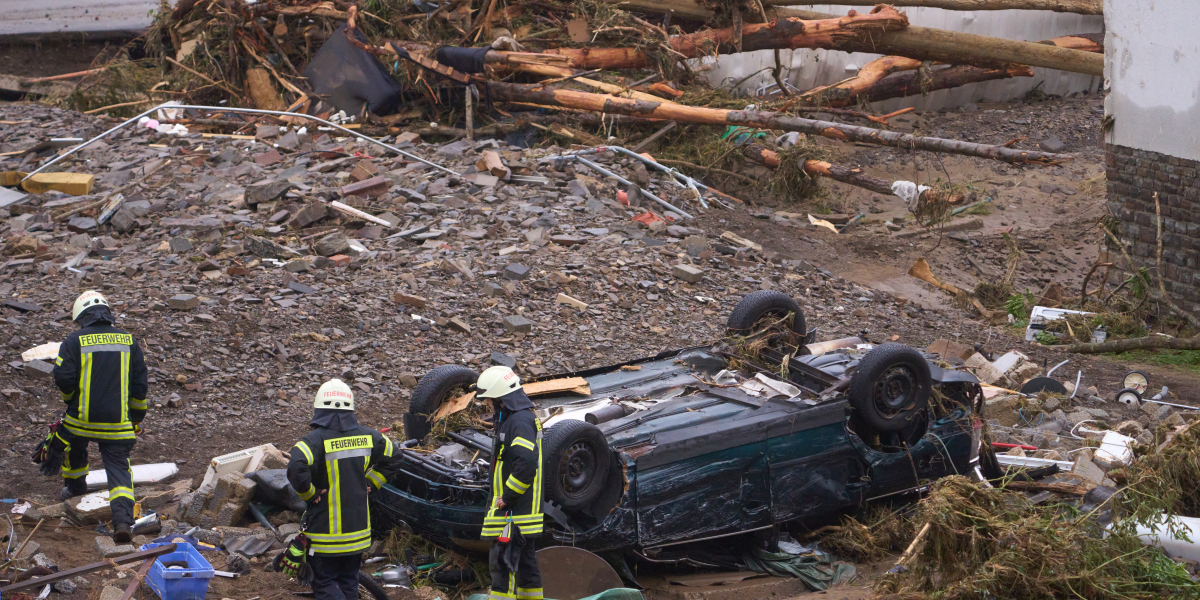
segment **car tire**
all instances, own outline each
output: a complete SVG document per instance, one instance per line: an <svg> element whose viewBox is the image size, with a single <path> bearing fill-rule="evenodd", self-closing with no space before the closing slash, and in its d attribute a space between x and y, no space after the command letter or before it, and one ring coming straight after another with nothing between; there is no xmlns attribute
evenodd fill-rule
<svg viewBox="0 0 1200 600"><path fill-rule="evenodd" d="M932 379L928 363L918 351L901 344L887 343L878 346L869 352L859 363L852 374L848 394L851 406L863 424L877 432L895 432L903 430L911 420L927 407L932 388Z"/></svg>
<svg viewBox="0 0 1200 600"><path fill-rule="evenodd" d="M543 487L545 498L555 503L565 511L578 511L589 507L597 498L606 484L613 457L603 433L595 425L579 420L564 420L548 428L543 437Z"/></svg>
<svg viewBox="0 0 1200 600"><path fill-rule="evenodd" d="M369 575L361 571L358 572L359 592L359 599L366 600L371 597L375 600L388 600L388 596L385 589Z"/></svg>
<svg viewBox="0 0 1200 600"><path fill-rule="evenodd" d="M806 323L803 311L795 300L782 292L767 290L759 290L744 296L737 304L727 320L728 334L745 336L751 333L762 318L769 317L781 318L790 313L794 314L790 328L802 341L807 334Z"/></svg>
<svg viewBox="0 0 1200 600"><path fill-rule="evenodd" d="M432 370L422 377L413 391L408 412L404 416L404 432L407 439L423 439L429 432L431 428L430 418L448 398L449 393L456 388L469 386L477 382L479 375L472 369L459 365L442 365Z"/></svg>

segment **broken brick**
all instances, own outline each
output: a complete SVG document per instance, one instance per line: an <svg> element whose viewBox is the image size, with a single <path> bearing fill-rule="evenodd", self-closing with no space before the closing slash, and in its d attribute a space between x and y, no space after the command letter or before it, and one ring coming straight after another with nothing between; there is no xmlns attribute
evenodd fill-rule
<svg viewBox="0 0 1200 600"><path fill-rule="evenodd" d="M385 176L377 176L341 187L341 195L344 196L356 195L366 197L376 197L387 192L390 186L390 182Z"/></svg>

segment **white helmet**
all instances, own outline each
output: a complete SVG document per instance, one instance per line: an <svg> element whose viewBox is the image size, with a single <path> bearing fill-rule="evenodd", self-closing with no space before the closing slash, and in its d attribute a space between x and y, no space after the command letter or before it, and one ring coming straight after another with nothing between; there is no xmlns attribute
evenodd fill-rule
<svg viewBox="0 0 1200 600"><path fill-rule="evenodd" d="M77 320L82 312L89 308L99 305L110 306L106 298L98 292L93 290L86 291L75 300L72 312L72 321Z"/></svg>
<svg viewBox="0 0 1200 600"><path fill-rule="evenodd" d="M484 398L499 398L521 388L520 379L508 366L494 366L485 370L480 376L477 382L477 397Z"/></svg>
<svg viewBox="0 0 1200 600"><path fill-rule="evenodd" d="M345 410L354 411L354 393L348 385L339 379L331 379L323 384L319 389L314 400L314 408L319 409Z"/></svg>

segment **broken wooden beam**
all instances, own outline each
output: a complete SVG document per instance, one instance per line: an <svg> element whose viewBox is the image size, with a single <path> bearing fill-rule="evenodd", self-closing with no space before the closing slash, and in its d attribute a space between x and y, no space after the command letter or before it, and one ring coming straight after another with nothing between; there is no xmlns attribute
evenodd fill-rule
<svg viewBox="0 0 1200 600"><path fill-rule="evenodd" d="M848 141L973 156L1015 163L1055 164L1070 157L1037 151L1018 150L1000 146L912 135L838 123L803 118L769 111L716 109L658 102L645 102L606 95L567 90L540 89L535 86L491 81L490 88L495 99L504 101L529 102L540 105L578 109L590 111L722 126L734 125L799 132Z"/></svg>
<svg viewBox="0 0 1200 600"><path fill-rule="evenodd" d="M52 575L34 578L0 588L0 593L5 595L18 591L53 583L86 574L123 565L156 558L176 551L176 544L171 543L153 548L125 555L99 562L60 571Z"/></svg>
<svg viewBox="0 0 1200 600"><path fill-rule="evenodd" d="M1088 15L1103 15L1103 0L896 0L889 3L894 6L905 7L927 7L965 11L1022 10L1041 10ZM826 4L826 0L762 0L764 6L785 6ZM839 5L862 6L874 6L877 0L849 0L838 2Z"/></svg>

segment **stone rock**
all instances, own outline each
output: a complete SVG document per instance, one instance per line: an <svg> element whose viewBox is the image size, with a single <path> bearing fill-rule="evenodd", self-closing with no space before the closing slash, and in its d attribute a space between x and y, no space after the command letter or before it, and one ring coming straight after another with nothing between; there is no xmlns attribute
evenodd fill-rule
<svg viewBox="0 0 1200 600"><path fill-rule="evenodd" d="M176 310L190 310L198 306L200 302L199 298L193 295L187 294L180 294L169 299L168 304L169 308Z"/></svg>
<svg viewBox="0 0 1200 600"><path fill-rule="evenodd" d="M99 600L121 600L124 594L124 590L118 587L110 586L104 586L100 595Z"/></svg>
<svg viewBox="0 0 1200 600"><path fill-rule="evenodd" d="M1169 406L1152 402L1144 402L1139 409L1153 421L1161 421L1171 414L1172 409Z"/></svg>
<svg viewBox="0 0 1200 600"><path fill-rule="evenodd" d="M502 323L506 333L528 333L532 331L532 323L524 317L519 315L511 315L503 318Z"/></svg>
<svg viewBox="0 0 1200 600"><path fill-rule="evenodd" d="M269 258L281 260L288 260L299 257L300 253L296 251L269 240L251 235L247 235L243 245L247 251L261 258Z"/></svg>
<svg viewBox="0 0 1200 600"><path fill-rule="evenodd" d="M311 202L293 216L287 225L289 229L296 230L305 228L327 217L329 213L329 209L325 204L318 202Z"/></svg>
<svg viewBox="0 0 1200 600"><path fill-rule="evenodd" d="M426 306L427 302L426 298L420 296L407 294L400 292L393 294L393 301L418 308L423 308Z"/></svg>
<svg viewBox="0 0 1200 600"><path fill-rule="evenodd" d="M191 251L194 246L189 239L181 237L174 237L169 242L169 246L172 253L183 253Z"/></svg>
<svg viewBox="0 0 1200 600"><path fill-rule="evenodd" d="M504 366L511 369L515 369L518 361L510 355L494 351L491 354L489 359L492 365Z"/></svg>
<svg viewBox="0 0 1200 600"><path fill-rule="evenodd" d="M294 185L286 180L277 180L270 182L250 185L245 189L244 198L244 202L247 208L254 209L261 203L271 202L285 195Z"/></svg>
<svg viewBox="0 0 1200 600"><path fill-rule="evenodd" d="M673 266L672 271L673 276L690 283L699 283L703 278L703 270L694 266L685 264L678 264Z"/></svg>
<svg viewBox="0 0 1200 600"><path fill-rule="evenodd" d="M135 552L136 548L130 544L118 545L108 536L97 536L95 539L95 548L97 553L103 558L114 558Z"/></svg>
<svg viewBox="0 0 1200 600"><path fill-rule="evenodd" d="M528 275L530 271L530 268L521 264L514 263L506 266L502 273L503 277L508 280L517 281L525 279Z"/></svg>
<svg viewBox="0 0 1200 600"><path fill-rule="evenodd" d="M336 232L322 238L313 245L313 251L317 254L322 256L329 257L340 254L345 254L349 252L351 248L349 238L344 234L340 232Z"/></svg>
<svg viewBox="0 0 1200 600"><path fill-rule="evenodd" d="M1066 147L1065 143L1057 137L1050 137L1039 142L1039 146L1044 152L1058 153L1064 151Z"/></svg>
<svg viewBox="0 0 1200 600"><path fill-rule="evenodd" d="M467 334L471 333L471 327L462 317L456 316L449 319L448 325L452 330Z"/></svg>
<svg viewBox="0 0 1200 600"><path fill-rule="evenodd" d="M24 363L23 370L26 375L40 379L49 380L53 379L53 373L54 365L46 361L38 359Z"/></svg>
<svg viewBox="0 0 1200 600"><path fill-rule="evenodd" d="M1127 436L1137 438L1144 430L1141 424L1133 420L1126 420L1118 424L1113 430Z"/></svg>

